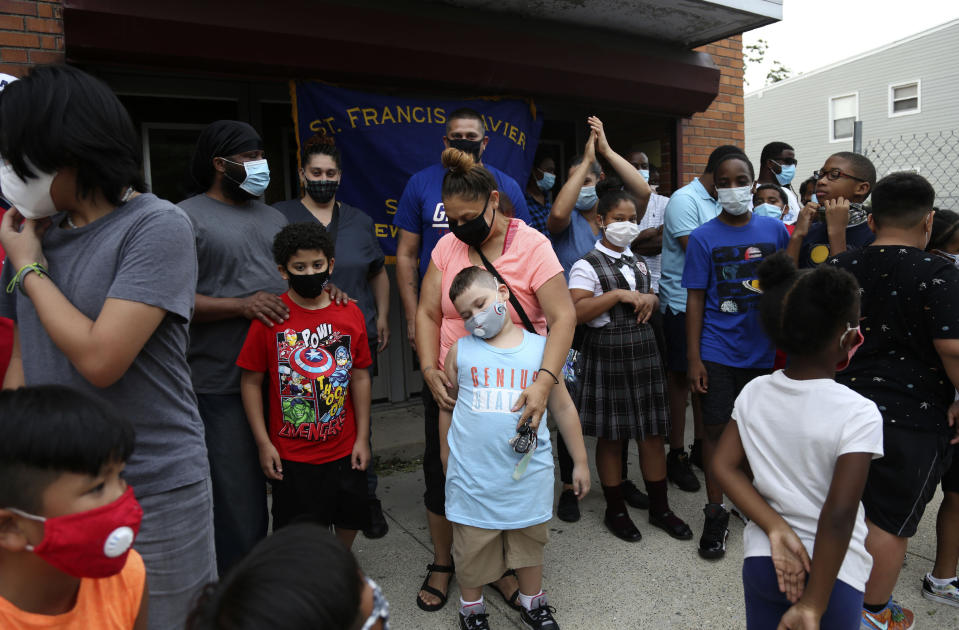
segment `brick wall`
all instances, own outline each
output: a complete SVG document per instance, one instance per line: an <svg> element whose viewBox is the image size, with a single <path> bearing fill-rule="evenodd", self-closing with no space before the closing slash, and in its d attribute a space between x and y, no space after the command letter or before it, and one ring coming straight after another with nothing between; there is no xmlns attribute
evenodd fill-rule
<svg viewBox="0 0 959 630"><path fill-rule="evenodd" d="M0 0L0 72L22 77L32 65L62 62L64 58L62 11L61 0Z"/></svg>
<svg viewBox="0 0 959 630"><path fill-rule="evenodd" d="M711 55L721 72L719 93L708 110L680 122L680 135L682 144L681 159L679 166L680 185L687 183L702 173L710 152L721 144L733 144L744 148L743 58L741 34L695 49Z"/></svg>

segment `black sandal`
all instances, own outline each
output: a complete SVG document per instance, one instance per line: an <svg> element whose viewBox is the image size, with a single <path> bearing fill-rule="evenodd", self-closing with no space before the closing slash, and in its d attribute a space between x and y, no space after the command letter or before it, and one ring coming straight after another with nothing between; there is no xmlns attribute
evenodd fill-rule
<svg viewBox="0 0 959 630"><path fill-rule="evenodd" d="M501 590L497 587L495 582L490 582L486 586L490 587L500 595L508 606L518 611L522 610L522 606L518 602L520 592L518 587L509 598L506 596L505 592ZM510 576L516 577L516 572L512 569L508 569L500 579Z"/></svg>
<svg viewBox="0 0 959 630"><path fill-rule="evenodd" d="M450 582L455 571L452 565L448 566L433 564L427 564L428 573L424 580L420 590L424 591L442 600L437 604L427 604L417 593L416 602L421 611L432 612L442 609L446 604L448 600L449 580L447 584L447 593L442 593L437 589L429 585L429 580L433 572L450 573Z"/></svg>

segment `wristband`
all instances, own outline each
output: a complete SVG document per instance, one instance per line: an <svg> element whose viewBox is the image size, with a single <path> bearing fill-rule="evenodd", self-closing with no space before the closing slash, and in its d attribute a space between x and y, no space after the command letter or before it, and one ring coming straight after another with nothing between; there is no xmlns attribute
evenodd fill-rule
<svg viewBox="0 0 959 630"><path fill-rule="evenodd" d="M559 381L555 374L554 374L549 370L543 367L539 368L539 372L545 372L550 375L553 379L555 384L559 385Z"/></svg>
<svg viewBox="0 0 959 630"><path fill-rule="evenodd" d="M436 369L432 366L427 366L427 367L422 369L422 373L424 376L430 371L428 370Z"/></svg>
<svg viewBox="0 0 959 630"><path fill-rule="evenodd" d="M37 272L41 278L45 277L49 277L49 272L39 262L34 262L20 268L11 280L6 287L6 293L11 294L17 287L23 294L23 278L31 272Z"/></svg>

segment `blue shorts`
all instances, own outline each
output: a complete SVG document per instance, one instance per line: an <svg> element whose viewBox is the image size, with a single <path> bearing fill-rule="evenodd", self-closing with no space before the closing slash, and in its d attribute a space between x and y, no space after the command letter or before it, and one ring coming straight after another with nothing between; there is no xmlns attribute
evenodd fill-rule
<svg viewBox="0 0 959 630"><path fill-rule="evenodd" d="M747 630L765 630L776 628L781 618L792 605L783 593L779 591L777 577L771 557L746 557L743 566L743 583L744 587ZM864 593L837 579L834 585L827 608L821 620L820 630L859 630Z"/></svg>

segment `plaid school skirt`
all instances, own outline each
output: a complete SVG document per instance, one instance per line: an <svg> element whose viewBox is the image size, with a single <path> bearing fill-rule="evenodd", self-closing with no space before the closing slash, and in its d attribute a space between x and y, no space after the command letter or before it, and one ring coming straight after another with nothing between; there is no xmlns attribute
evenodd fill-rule
<svg viewBox="0 0 959 630"><path fill-rule="evenodd" d="M575 399L581 420L584 434L607 439L643 439L649 436L666 436L669 430L668 407L665 378L652 327L648 324L631 323L619 325L612 323L600 328L588 328L576 372L578 381Z"/></svg>

